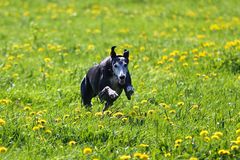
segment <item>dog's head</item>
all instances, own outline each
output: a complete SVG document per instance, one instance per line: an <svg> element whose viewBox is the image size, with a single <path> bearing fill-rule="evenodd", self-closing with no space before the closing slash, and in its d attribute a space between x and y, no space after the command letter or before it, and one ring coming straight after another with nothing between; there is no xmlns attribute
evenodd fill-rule
<svg viewBox="0 0 240 160"><path fill-rule="evenodd" d="M127 72L128 72L129 55L129 51L125 49L124 50L123 55L117 55L115 51L113 50L117 47L115 46L114 45L111 49L111 55L110 53L112 60L112 66L113 74L117 77L118 81L118 82L120 85L124 85L126 81Z"/></svg>

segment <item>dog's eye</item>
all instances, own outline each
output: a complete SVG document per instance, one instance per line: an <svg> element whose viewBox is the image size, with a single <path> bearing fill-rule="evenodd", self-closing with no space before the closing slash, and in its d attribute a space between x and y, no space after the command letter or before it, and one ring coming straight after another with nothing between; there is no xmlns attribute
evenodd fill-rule
<svg viewBox="0 0 240 160"><path fill-rule="evenodd" d="M117 68L118 67L115 63L114 67Z"/></svg>

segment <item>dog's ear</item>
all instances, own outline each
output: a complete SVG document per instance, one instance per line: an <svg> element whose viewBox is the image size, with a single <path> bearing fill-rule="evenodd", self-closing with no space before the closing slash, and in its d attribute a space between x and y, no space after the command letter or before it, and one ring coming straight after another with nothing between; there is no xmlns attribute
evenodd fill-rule
<svg viewBox="0 0 240 160"><path fill-rule="evenodd" d="M115 50L116 46L114 46L111 48L111 52L110 55L112 58L116 57L116 54Z"/></svg>
<svg viewBox="0 0 240 160"><path fill-rule="evenodd" d="M128 60L129 56L129 51L125 49L124 50L123 57L127 58Z"/></svg>

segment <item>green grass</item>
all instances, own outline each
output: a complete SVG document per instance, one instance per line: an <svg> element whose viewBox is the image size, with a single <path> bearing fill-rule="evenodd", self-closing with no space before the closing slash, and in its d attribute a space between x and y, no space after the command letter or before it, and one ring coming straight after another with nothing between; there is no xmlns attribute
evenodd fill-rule
<svg viewBox="0 0 240 160"><path fill-rule="evenodd" d="M0 159L129 159L180 159L238 159L240 155L240 107L240 38L240 9L238 0L175 1L157 0L117 0L101 1L93 0L84 2L76 0L39 0L31 1L1 0L0 5L0 150ZM130 49L130 62L129 67L132 77L135 94L129 102L123 93L102 119L100 114L103 106L97 98L93 99L93 106L91 110L85 108L81 105L80 92L80 81L90 67L109 55L110 47L117 44L117 53L121 54L124 48ZM92 153L86 155L83 150L88 147L92 149ZM136 157L136 153L140 153L140 158ZM77 142L71 145L71 141Z"/></svg>

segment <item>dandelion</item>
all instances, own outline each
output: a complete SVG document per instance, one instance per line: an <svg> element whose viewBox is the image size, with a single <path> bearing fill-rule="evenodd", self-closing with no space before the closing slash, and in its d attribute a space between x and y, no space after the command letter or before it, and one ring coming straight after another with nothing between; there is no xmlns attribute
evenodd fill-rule
<svg viewBox="0 0 240 160"><path fill-rule="evenodd" d="M134 111L135 110L138 110L139 108L139 106L133 106Z"/></svg>
<svg viewBox="0 0 240 160"><path fill-rule="evenodd" d="M44 59L45 63L47 63L51 62L51 58L47 57L45 58Z"/></svg>
<svg viewBox="0 0 240 160"><path fill-rule="evenodd" d="M169 152L165 153L164 152L164 157L170 157L171 155L171 153Z"/></svg>
<svg viewBox="0 0 240 160"><path fill-rule="evenodd" d="M213 134L219 137L222 137L223 135L223 133L221 132L216 132Z"/></svg>
<svg viewBox="0 0 240 160"><path fill-rule="evenodd" d="M188 160L198 160L198 158L194 157L192 157Z"/></svg>
<svg viewBox="0 0 240 160"><path fill-rule="evenodd" d="M0 146L0 153L4 153L7 152L7 148L2 146Z"/></svg>
<svg viewBox="0 0 240 160"><path fill-rule="evenodd" d="M43 119L40 119L36 122L39 124L45 124L47 121Z"/></svg>
<svg viewBox="0 0 240 160"><path fill-rule="evenodd" d="M95 116L99 117L103 115L103 113L101 112L97 112L96 111Z"/></svg>
<svg viewBox="0 0 240 160"><path fill-rule="evenodd" d="M86 154L91 154L92 153L92 149L88 147L87 147L83 149L83 153Z"/></svg>
<svg viewBox="0 0 240 160"><path fill-rule="evenodd" d="M7 99L0 99L0 104L7 105L12 102L11 100Z"/></svg>
<svg viewBox="0 0 240 160"><path fill-rule="evenodd" d="M208 135L208 131L207 130L203 130L200 132L200 136L203 137Z"/></svg>
<svg viewBox="0 0 240 160"><path fill-rule="evenodd" d="M214 135L210 137L212 138L210 139L219 140L220 138L220 137L216 135Z"/></svg>
<svg viewBox="0 0 240 160"><path fill-rule="evenodd" d="M140 159L145 160L146 160L150 157L146 154L141 154Z"/></svg>
<svg viewBox="0 0 240 160"><path fill-rule="evenodd" d="M39 126L35 126L31 129L34 131L36 131L40 129Z"/></svg>
<svg viewBox="0 0 240 160"><path fill-rule="evenodd" d="M230 155L230 152L227 150L222 149L218 151L218 154L221 155Z"/></svg>
<svg viewBox="0 0 240 160"><path fill-rule="evenodd" d="M178 102L177 105L179 106L183 106L184 104L184 102Z"/></svg>
<svg viewBox="0 0 240 160"><path fill-rule="evenodd" d="M206 142L210 142L210 138L208 137L204 137L204 141Z"/></svg>
<svg viewBox="0 0 240 160"><path fill-rule="evenodd" d="M146 101L145 99L141 101L141 104L146 104L147 103L147 99Z"/></svg>
<svg viewBox="0 0 240 160"><path fill-rule="evenodd" d="M134 158L140 158L142 154L137 152L138 153L134 153L134 156L133 154Z"/></svg>
<svg viewBox="0 0 240 160"><path fill-rule="evenodd" d="M100 129L103 129L105 127L102 125L98 125L99 130Z"/></svg>
<svg viewBox="0 0 240 160"><path fill-rule="evenodd" d="M186 136L185 139L187 140L191 140L192 138L192 136Z"/></svg>
<svg viewBox="0 0 240 160"><path fill-rule="evenodd" d="M49 129L48 129L44 131L46 132L44 133L48 134L52 134L52 131Z"/></svg>
<svg viewBox="0 0 240 160"><path fill-rule="evenodd" d="M23 110L26 111L30 111L31 109L31 107L29 106L25 106Z"/></svg>
<svg viewBox="0 0 240 160"><path fill-rule="evenodd" d="M72 146L76 144L77 142L73 140L72 140L68 142L68 145Z"/></svg>
<svg viewBox="0 0 240 160"><path fill-rule="evenodd" d="M148 114L149 116L154 114L156 112L153 110L148 110L147 116Z"/></svg>
<svg viewBox="0 0 240 160"><path fill-rule="evenodd" d="M0 118L0 126L6 125L4 124L7 122L4 122L6 121Z"/></svg>
<svg viewBox="0 0 240 160"><path fill-rule="evenodd" d="M239 135L240 135L240 129L238 129L237 131L236 129L236 134Z"/></svg>
<svg viewBox="0 0 240 160"><path fill-rule="evenodd" d="M123 116L124 114L122 112L118 112L114 114L113 113L113 117L115 117L119 118Z"/></svg>
<svg viewBox="0 0 240 160"><path fill-rule="evenodd" d="M176 112L176 110L170 110L169 113L171 114L175 114Z"/></svg>
<svg viewBox="0 0 240 160"><path fill-rule="evenodd" d="M122 122L126 123L128 120L128 118L122 118Z"/></svg>
<svg viewBox="0 0 240 160"><path fill-rule="evenodd" d="M131 156L127 155L122 155L121 157L120 155L120 160L127 160L131 158Z"/></svg>
<svg viewBox="0 0 240 160"><path fill-rule="evenodd" d="M176 148L178 148L182 145L178 144L175 144L174 147Z"/></svg>
<svg viewBox="0 0 240 160"><path fill-rule="evenodd" d="M87 46L87 50L90 51L94 50L95 48L96 47L92 44L90 44Z"/></svg>
<svg viewBox="0 0 240 160"><path fill-rule="evenodd" d="M149 145L147 144L143 144L143 143L138 146L140 147L144 147L142 148L149 147Z"/></svg>
<svg viewBox="0 0 240 160"><path fill-rule="evenodd" d="M238 145L235 145L231 146L231 148L232 152L234 150L238 150L239 148L239 146Z"/></svg>
<svg viewBox="0 0 240 160"><path fill-rule="evenodd" d="M176 141L175 139L175 144L179 144L182 143L183 140L181 139L177 139Z"/></svg>

